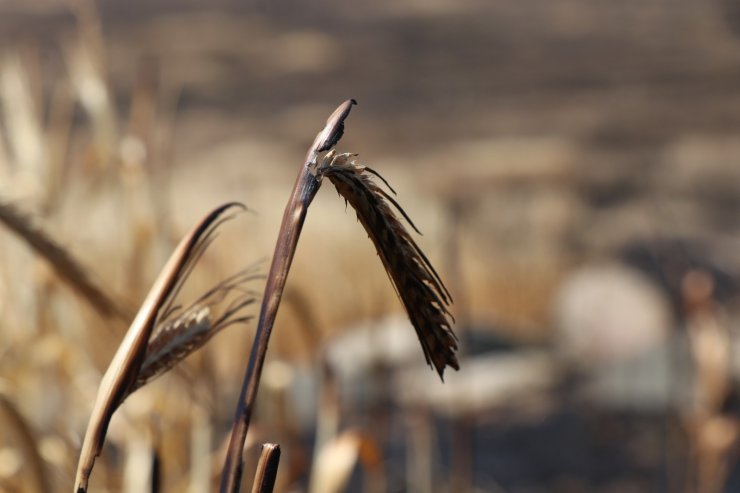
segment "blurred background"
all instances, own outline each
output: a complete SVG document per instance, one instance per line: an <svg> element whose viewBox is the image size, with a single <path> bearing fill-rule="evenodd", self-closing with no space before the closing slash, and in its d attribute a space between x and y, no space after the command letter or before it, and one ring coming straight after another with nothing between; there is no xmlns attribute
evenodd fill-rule
<svg viewBox="0 0 740 493"><path fill-rule="evenodd" d="M191 296L255 261L265 273L285 204L306 150L334 107L349 96L358 100L339 146L384 175L424 236L417 239L452 291L462 370L446 372L444 385L425 364L420 346L367 235L328 182L311 207L274 332L246 452L245 492L250 487L260 442L278 442L283 451L276 491L457 492L739 492L737 391L740 252L740 6L731 0L549 1L545 0L249 1L135 0L79 1L0 1L0 199L29 214L35 226L55 238L132 315L178 240L206 212L225 201L242 200L251 210L229 223L187 283ZM68 491L99 380L126 329L126 318L100 316L12 231L0 231L0 492ZM134 394L116 414L92 477L91 491L207 491L215 489L255 322L228 328L181 367Z"/></svg>

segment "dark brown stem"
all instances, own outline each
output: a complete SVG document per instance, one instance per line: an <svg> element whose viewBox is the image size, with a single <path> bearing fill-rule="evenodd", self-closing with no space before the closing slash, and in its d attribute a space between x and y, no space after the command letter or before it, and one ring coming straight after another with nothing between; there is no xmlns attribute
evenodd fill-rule
<svg viewBox="0 0 740 493"><path fill-rule="evenodd" d="M314 175L319 153L329 149L341 138L346 117L355 101L347 100L339 106L329 118L324 128L316 137L300 170L284 214L265 288L259 319L248 365L242 385L220 487L220 493L239 493L242 471L242 454L271 332L273 327L286 281L309 205L320 187L321 181Z"/></svg>
<svg viewBox="0 0 740 493"><path fill-rule="evenodd" d="M279 445L275 444L267 443L263 445L252 489L252 493L272 493L275 485L281 452Z"/></svg>

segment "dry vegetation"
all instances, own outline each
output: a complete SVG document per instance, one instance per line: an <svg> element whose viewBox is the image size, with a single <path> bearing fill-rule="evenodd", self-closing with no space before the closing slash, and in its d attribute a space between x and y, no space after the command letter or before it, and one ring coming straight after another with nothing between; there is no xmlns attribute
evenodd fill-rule
<svg viewBox="0 0 740 493"><path fill-rule="evenodd" d="M283 2L72 1L0 3L0 492L62 492L71 490L88 422L101 449L88 491L214 491L218 488L242 376L252 347L262 286L300 156L333 104L351 95L359 100L337 152L323 155L311 172L332 182L348 207L326 190L313 200L283 295L269 349L249 406L241 491L333 491L538 491L717 492L738 489L737 367L740 207L740 88L737 8L729 1L626 2L546 1L375 2L353 6L330 0L305 8ZM155 279L187 233L209 210L233 199L249 207L198 246L165 292ZM157 312L148 311L150 291L170 301ZM425 236L403 229L411 216ZM126 370L106 378L112 360ZM99 387L112 398L95 407ZM443 385L424 362L440 373L449 365ZM342 150L358 152L367 168Z"/></svg>

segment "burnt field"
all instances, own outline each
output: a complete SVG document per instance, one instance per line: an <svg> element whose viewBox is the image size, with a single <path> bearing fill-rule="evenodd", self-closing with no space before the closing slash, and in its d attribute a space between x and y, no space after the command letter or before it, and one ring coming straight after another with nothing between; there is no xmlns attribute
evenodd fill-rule
<svg viewBox="0 0 740 493"><path fill-rule="evenodd" d="M333 109L348 97L357 99L336 151L351 153L386 179L422 236L411 233L452 294L460 371L445 371L445 384L425 365L420 343L372 243L352 207L326 182L310 206L277 318L247 441L243 492L251 487L261 442L277 442L283 450L275 491L729 492L740 488L735 464L739 426L737 404L740 248L740 8L730 1L464 1L342 2L131 1L67 2L0 2L0 267L0 491L69 491L100 380L143 299L178 242L209 210L228 201L241 201L249 208L227 223L194 268L175 305L188 304L241 268L252 269L235 291L254 300L239 313L249 320L231 325L167 374L136 392L116 412L91 478L90 491L144 491L158 477L163 491L217 491L241 380L257 325L265 279L288 196L307 149ZM23 233L24 226L53 240L82 270L64 271ZM73 276L87 279L102 292L82 289Z"/></svg>

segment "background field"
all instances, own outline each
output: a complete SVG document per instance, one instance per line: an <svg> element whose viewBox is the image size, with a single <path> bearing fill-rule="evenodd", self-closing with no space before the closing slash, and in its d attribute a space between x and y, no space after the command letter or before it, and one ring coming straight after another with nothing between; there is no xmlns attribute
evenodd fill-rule
<svg viewBox="0 0 740 493"><path fill-rule="evenodd" d="M420 347L366 234L328 182L311 207L275 330L251 442L276 441L284 448L278 491L305 491L313 477L315 491L332 491L316 469L314 443L340 443L339 457L360 459L346 485L348 491L624 492L737 491L740 485L734 465L738 431L733 354L738 327L740 248L740 7L728 0L587 1L501 0L338 2L187 0L71 2L0 2L0 190L2 201L25 209L133 314L178 239L207 211L225 201L242 200L251 210L229 223L188 283L186 298L255 261L265 273L290 188L307 147L334 107L349 96L358 99L339 147L385 175L423 235L418 240L452 291L462 354L460 372L447 373L444 386L425 365ZM67 491L99 380L127 325L98 315L12 232L0 230L0 466L0 491ZM132 396L115 418L90 491L143 491L134 478L145 478L152 453L162 461L162 491L203 491L210 475L217 475L255 323L228 328L185 365ZM42 486L29 458L37 449L49 482ZM26 441L16 418L26 423L34 436ZM248 478L259 447L248 450Z"/></svg>

